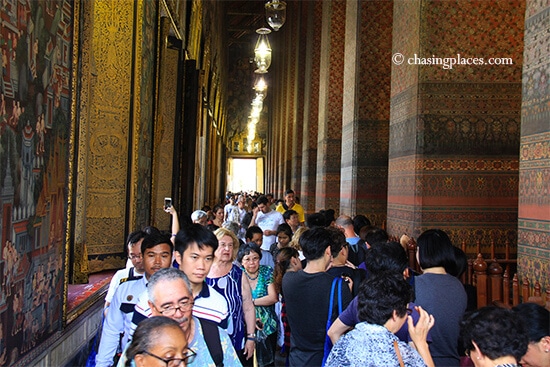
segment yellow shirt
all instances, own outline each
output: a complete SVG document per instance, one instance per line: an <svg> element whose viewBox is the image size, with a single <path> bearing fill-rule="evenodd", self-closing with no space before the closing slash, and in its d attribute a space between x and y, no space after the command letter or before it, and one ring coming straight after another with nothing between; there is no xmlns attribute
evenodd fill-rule
<svg viewBox="0 0 550 367"><path fill-rule="evenodd" d="M299 204L297 203L295 203L292 208L289 208L289 210L293 210L297 212L299 220L300 223L305 222L305 216L303 207ZM282 214L284 214L286 211L282 204L279 204L276 209L276 210Z"/></svg>

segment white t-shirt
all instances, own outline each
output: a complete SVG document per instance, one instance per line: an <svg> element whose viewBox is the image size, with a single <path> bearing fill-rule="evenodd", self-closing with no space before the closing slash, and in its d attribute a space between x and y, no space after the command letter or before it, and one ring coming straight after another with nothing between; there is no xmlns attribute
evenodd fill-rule
<svg viewBox="0 0 550 367"><path fill-rule="evenodd" d="M234 208L238 205L229 203L224 206L224 213L226 218L228 217L233 209Z"/></svg>
<svg viewBox="0 0 550 367"><path fill-rule="evenodd" d="M285 223L284 219L281 213L271 210L269 213L265 214L261 211L257 213L256 223L263 231L268 230L276 231L279 225ZM262 249L269 251L272 244L276 242L277 236L273 235L268 236L264 235L263 238Z"/></svg>

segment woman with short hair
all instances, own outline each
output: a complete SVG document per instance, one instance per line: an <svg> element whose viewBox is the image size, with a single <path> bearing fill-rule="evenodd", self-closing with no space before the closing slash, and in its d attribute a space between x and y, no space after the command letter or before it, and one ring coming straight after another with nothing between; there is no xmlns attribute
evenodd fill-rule
<svg viewBox="0 0 550 367"><path fill-rule="evenodd" d="M240 262L248 283L251 289L253 302L255 307L257 324L258 328L264 331L266 337L265 346L258 343L257 347L257 354L263 353L258 356L258 366L270 365L273 363L277 337L277 318L275 312L274 304L279 300L273 282L273 269L265 265L260 265L260 261L262 257L262 251L260 247L254 243L250 242L242 246L239 250L237 257L238 262Z"/></svg>
<svg viewBox="0 0 550 367"><path fill-rule="evenodd" d="M535 303L524 303L518 305L513 308L515 315L519 318L527 333L529 340L527 352L523 356L520 361L521 365L525 367L550 367L550 311L547 309Z"/></svg>
<svg viewBox="0 0 550 367"><path fill-rule="evenodd" d="M327 359L325 366L330 367L358 366L373 367L383 366L388 367L406 366L413 367L435 366L430 354L429 348L426 340L428 332L434 324L434 318L419 306L415 309L421 314L416 326L409 315L408 305L412 295L412 288L402 275L384 272L370 277L361 284L358 296L359 300L358 307L360 323L356 324L354 329L341 337L333 347ZM399 340L394 333L400 329L407 321L409 332L415 348L404 342Z"/></svg>
<svg viewBox="0 0 550 367"><path fill-rule="evenodd" d="M417 259L423 274L415 277L415 304L422 306L428 313L432 314L437 321L430 333L432 340L430 347L431 354L436 365L441 366L458 367L460 359L458 349L460 324L467 306L467 297L463 284L452 274L456 268L455 252L450 239L444 231L437 229L430 229L422 233L417 240Z"/></svg>
<svg viewBox="0 0 550 367"><path fill-rule="evenodd" d="M520 321L511 310L492 306L488 306L475 311L467 315L461 323L460 336L467 355L469 356L476 367L518 367L518 362L525 353L527 349L528 340L527 335Z"/></svg>

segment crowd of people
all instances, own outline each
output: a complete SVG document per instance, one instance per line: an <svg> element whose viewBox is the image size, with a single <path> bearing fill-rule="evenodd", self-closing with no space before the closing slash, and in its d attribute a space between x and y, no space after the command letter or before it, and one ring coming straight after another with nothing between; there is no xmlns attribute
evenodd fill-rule
<svg viewBox="0 0 550 367"><path fill-rule="evenodd" d="M282 200L275 202L273 195L227 194L226 203L202 208L181 221L173 205L164 209L173 218L170 233L150 226L129 234L127 243L128 265L113 276L105 301L104 320L95 366L227 366L403 366L550 367L550 312L542 306L525 303L510 309L491 307L477 308L459 278L464 270L465 254L452 244L447 234L439 229L426 230L417 239L417 260L422 270L420 275L409 268L406 251L400 243L389 241L386 231L371 224L365 215L335 217L335 211L330 209L306 215L294 192L287 189Z"/></svg>

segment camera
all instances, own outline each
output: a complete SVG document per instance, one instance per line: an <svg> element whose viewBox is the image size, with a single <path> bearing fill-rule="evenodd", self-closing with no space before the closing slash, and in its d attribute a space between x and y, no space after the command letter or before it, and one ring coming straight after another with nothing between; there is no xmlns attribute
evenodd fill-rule
<svg viewBox="0 0 550 367"><path fill-rule="evenodd" d="M169 197L165 197L164 200L164 208L165 210L171 207L172 207L172 199Z"/></svg>

